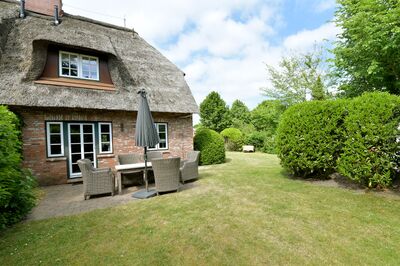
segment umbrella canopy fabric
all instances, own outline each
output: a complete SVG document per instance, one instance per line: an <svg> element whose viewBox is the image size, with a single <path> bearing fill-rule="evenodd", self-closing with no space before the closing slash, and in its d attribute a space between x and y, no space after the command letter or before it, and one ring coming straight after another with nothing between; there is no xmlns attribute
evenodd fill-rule
<svg viewBox="0 0 400 266"><path fill-rule="evenodd" d="M142 89L137 93L140 94L138 111L136 124L135 135L135 141L137 146L144 147L152 147L159 143L159 137L154 123L148 103L145 90Z"/></svg>

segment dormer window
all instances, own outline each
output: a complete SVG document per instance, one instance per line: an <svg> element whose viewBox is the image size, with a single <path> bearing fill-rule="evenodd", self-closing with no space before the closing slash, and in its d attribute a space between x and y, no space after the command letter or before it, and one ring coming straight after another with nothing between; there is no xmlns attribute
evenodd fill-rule
<svg viewBox="0 0 400 266"><path fill-rule="evenodd" d="M64 77L93 80L99 81L99 58L97 57L80 54L62 51L59 51L59 75Z"/></svg>

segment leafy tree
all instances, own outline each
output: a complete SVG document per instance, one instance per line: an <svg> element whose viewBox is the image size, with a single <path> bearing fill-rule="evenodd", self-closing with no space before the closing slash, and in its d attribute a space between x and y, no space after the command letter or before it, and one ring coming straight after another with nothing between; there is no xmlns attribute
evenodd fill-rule
<svg viewBox="0 0 400 266"><path fill-rule="evenodd" d="M269 132L270 134L274 134L279 123L280 117L286 108L279 100L265 100L256 107L251 113L251 120L256 130Z"/></svg>
<svg viewBox="0 0 400 266"><path fill-rule="evenodd" d="M243 102L239 100L235 100L232 104L230 111L232 119L233 122L238 121L245 123L249 123L250 121L250 112L248 108Z"/></svg>
<svg viewBox="0 0 400 266"><path fill-rule="evenodd" d="M325 83L328 81L328 77L322 69L324 61L322 55L322 48L314 48L314 50L305 54L293 55L287 57L283 57L279 64L279 68L278 69L270 65L266 64L267 70L269 75L269 79L272 83L272 87L260 88L266 96L279 100L287 106L306 101L308 92L310 93L312 99L319 100L325 99L328 95Z"/></svg>
<svg viewBox="0 0 400 266"><path fill-rule="evenodd" d="M357 1L351 0L338 0L339 6L336 12L336 25L342 29L339 39L333 51L335 57L333 60L336 69L335 72L336 76L342 79L342 84L340 88L347 96L354 96L362 94L365 91L385 91L395 94L400 94L400 7L399 0L361 0Z"/></svg>
<svg viewBox="0 0 400 266"><path fill-rule="evenodd" d="M230 114L229 108L224 101L216 91L212 91L205 99L200 105L200 121L203 126L210 129L220 132L224 129L229 127L232 124Z"/></svg>

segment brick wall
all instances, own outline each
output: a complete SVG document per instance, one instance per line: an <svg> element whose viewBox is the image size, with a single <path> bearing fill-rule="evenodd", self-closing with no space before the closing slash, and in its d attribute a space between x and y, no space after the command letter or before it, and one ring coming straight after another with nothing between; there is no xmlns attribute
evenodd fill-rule
<svg viewBox="0 0 400 266"><path fill-rule="evenodd" d="M66 157L56 158L46 158L46 142L45 121L104 122L112 122L113 132L113 154L103 155L97 155L98 167L114 167L116 163L116 155L124 153L138 152L143 154L143 148L135 146L134 136L135 132L136 112L93 110L59 109L50 109L11 107L10 109L18 114L22 117L24 122L23 133L23 145L24 167L30 168L38 179L40 185L47 185L67 183L67 161ZM153 116L155 122L163 122L168 123L168 138L169 150L163 150L164 157L177 156L183 158L188 151L193 150L193 139L192 116L187 114L154 113Z"/></svg>

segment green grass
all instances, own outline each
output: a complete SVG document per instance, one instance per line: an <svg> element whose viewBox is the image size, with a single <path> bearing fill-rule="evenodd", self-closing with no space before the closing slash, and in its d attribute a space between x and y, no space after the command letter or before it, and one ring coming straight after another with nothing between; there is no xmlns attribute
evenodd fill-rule
<svg viewBox="0 0 400 266"><path fill-rule="evenodd" d="M345 264L394 265L400 262L400 199L382 197L371 194L362 194L339 188L317 186L303 181L288 179L279 165L279 160L274 155L228 153L228 163L214 166L208 166L201 170L201 178L195 188L117 207L74 216L22 223L0 235L0 259L2 265L113 265L194 265L250 265L281 264Z"/></svg>

